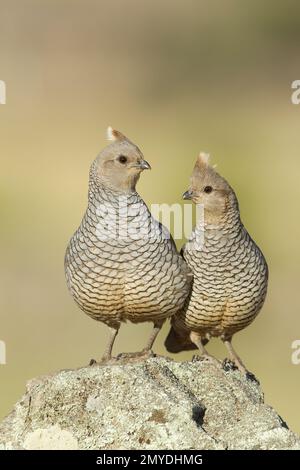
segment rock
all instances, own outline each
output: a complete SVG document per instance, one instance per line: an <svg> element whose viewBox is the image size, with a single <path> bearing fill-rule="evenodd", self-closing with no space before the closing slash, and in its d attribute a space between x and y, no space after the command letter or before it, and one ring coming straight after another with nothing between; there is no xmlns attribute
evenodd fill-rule
<svg viewBox="0 0 300 470"><path fill-rule="evenodd" d="M287 426L274 410L264 403L262 391L255 378L244 376L227 362L225 368L204 360L179 363L163 357L131 358L125 356L105 363L74 370L64 370L55 374L32 380L28 383L26 393L0 425L0 448L5 449L284 449L300 449L300 440Z"/></svg>

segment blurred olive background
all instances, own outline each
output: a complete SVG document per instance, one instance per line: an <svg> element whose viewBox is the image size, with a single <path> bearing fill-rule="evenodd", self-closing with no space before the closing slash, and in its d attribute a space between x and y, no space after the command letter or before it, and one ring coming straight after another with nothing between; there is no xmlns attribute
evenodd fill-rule
<svg viewBox="0 0 300 470"><path fill-rule="evenodd" d="M300 366L291 364L292 342L300 337L299 284L300 256L299 183L300 107L291 103L291 82L299 78L300 5L298 1L107 0L0 0L0 79L6 81L8 104L0 106L1 307L0 339L7 345L7 364L0 366L1 393L0 415L5 416L23 392L27 379L63 368L73 368L87 364L90 358L101 356L106 338L106 327L84 315L74 303L66 288L63 267L64 253L68 240L79 224L86 206L89 164L105 144L105 129L109 124L121 130L140 146L153 169L141 175L138 190L148 204L181 202L181 193L186 190L193 163L200 149L210 152L221 173L228 178L238 194L244 223L265 254L270 267L270 282L267 302L254 324L235 337L235 345L248 367L260 380L268 400L294 430L300 432ZM150 324L137 325L123 325L116 343L115 353L141 348L151 328ZM220 358L226 356L223 346L216 340L209 345L209 350ZM167 324L154 347L157 353L165 354L163 343L168 328ZM192 353L183 353L176 360L188 360Z"/></svg>

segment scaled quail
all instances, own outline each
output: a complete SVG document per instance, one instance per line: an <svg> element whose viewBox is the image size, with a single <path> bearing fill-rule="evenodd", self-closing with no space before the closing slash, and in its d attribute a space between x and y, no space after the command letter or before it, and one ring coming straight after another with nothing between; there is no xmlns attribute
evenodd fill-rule
<svg viewBox="0 0 300 470"><path fill-rule="evenodd" d="M80 226L71 239L67 248L65 259L65 271L68 287L80 308L91 317L106 324L110 330L110 338L102 360L110 359L115 338L122 322L129 320L134 323L149 321L154 323L154 329L142 353L150 351L158 333L166 319L181 309L189 292L192 279L189 268L177 251L175 244L166 228L153 218L145 203L136 191L136 184L142 171L150 168L138 147L118 131L108 128L108 139L114 141L101 152L91 165L89 183L88 206Z"/></svg>
<svg viewBox="0 0 300 470"><path fill-rule="evenodd" d="M204 347L211 337L220 337L229 351L231 359L241 371L246 372L245 367L233 348L231 341L234 334L249 325L261 310L266 296L268 279L268 268L264 256L241 222L238 203L235 193L226 180L217 173L209 164L209 155L201 153L196 162L191 178L190 189L182 195L184 199L192 199L194 203L202 205L204 217L198 221L187 244L182 249L182 255L193 272L193 288L184 308L172 318L172 326L165 343L167 351L176 352L198 348L201 354L211 358Z"/></svg>

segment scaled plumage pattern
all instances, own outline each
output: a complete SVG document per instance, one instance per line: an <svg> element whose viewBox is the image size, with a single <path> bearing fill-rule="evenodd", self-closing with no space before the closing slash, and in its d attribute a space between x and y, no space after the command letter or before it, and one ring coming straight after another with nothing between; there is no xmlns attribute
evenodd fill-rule
<svg viewBox="0 0 300 470"><path fill-rule="evenodd" d="M154 329L143 352L151 350L154 341L164 321L181 309L190 290L191 278L188 267L178 252L174 243L167 230L152 217L145 203L137 193L135 187L142 171L150 168L138 147L118 131L108 128L108 138L113 141L98 156L92 164L90 171L88 205L80 226L71 239L67 248L65 259L65 270L68 287L74 299L82 310L91 317L104 323L110 328L110 338L103 359L110 359L115 338L122 322L128 320L134 323L149 321L154 323Z"/></svg>
<svg viewBox="0 0 300 470"><path fill-rule="evenodd" d="M165 343L167 350L173 352L198 348L202 355L210 357L204 346L211 337L221 337L228 350L231 358L242 371L246 371L245 367L233 348L231 342L232 336L250 324L255 318L261 309L266 296L268 279L268 268L263 255L241 222L238 203L235 193L226 180L218 174L214 168L210 166L208 154L200 153L193 171L189 190L183 195L184 199L192 199L194 203L204 205L204 220L199 220L187 244L183 247L182 255L193 272L193 286L184 308L172 318L172 326Z"/></svg>

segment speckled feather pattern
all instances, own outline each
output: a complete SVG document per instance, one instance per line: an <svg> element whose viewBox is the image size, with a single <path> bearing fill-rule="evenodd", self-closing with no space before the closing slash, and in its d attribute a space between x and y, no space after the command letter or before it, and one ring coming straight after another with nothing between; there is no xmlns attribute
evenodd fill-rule
<svg viewBox="0 0 300 470"><path fill-rule="evenodd" d="M184 258L193 272L194 278L192 291L184 309L172 319L173 325L177 330L182 331L186 330L200 333L202 337L219 336L224 335L229 337L251 323L259 312L264 302L267 290L268 270L266 262L262 253L250 236L241 222L237 203L228 211L217 226L207 223L203 225L199 224L193 232L189 241L182 250ZM203 246L200 245L203 239Z"/></svg>
<svg viewBox="0 0 300 470"><path fill-rule="evenodd" d="M84 312L93 318L113 327L126 320L134 322L155 321L169 317L181 309L190 290L191 278L188 267L177 251L173 240L166 237L165 230L151 215L145 203L135 191L123 196L112 190L93 183L90 183L88 206L80 226L71 239L66 252L65 261L65 269L68 286L76 302Z"/></svg>

